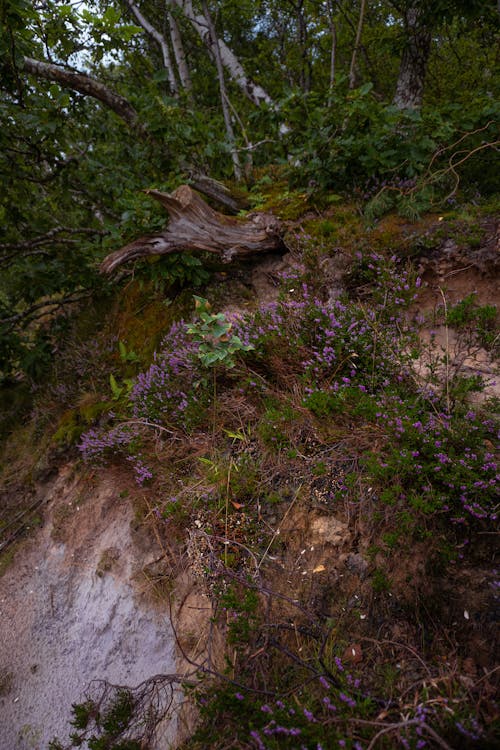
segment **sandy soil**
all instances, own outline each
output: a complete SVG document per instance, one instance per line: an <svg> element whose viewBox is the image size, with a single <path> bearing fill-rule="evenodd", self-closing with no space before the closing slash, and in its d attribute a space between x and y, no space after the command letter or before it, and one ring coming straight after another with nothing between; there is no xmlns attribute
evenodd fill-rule
<svg viewBox="0 0 500 750"><path fill-rule="evenodd" d="M48 490L51 494L45 523L31 540L23 545L0 582L0 750L46 750L48 742L56 735L63 741L67 741L72 702L78 702L89 681L101 677L115 684L136 685L153 674L176 672L174 642L168 614L154 607L133 583L134 574L147 563L147 552L139 552L131 540L132 511L128 500L120 497L111 477L100 479L90 488L84 487L81 475L72 477L71 467L66 467ZM171 737L176 733L174 718L166 731ZM162 747L169 746L165 736Z"/></svg>

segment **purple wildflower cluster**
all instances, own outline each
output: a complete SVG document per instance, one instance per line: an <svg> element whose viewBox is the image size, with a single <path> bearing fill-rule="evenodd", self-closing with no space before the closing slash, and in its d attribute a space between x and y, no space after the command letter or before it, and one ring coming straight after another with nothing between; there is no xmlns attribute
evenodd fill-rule
<svg viewBox="0 0 500 750"><path fill-rule="evenodd" d="M267 748L270 741L273 748L278 746L322 750L327 734L332 735L329 739L335 739L331 723L334 717L340 720L342 712L356 707L356 700L351 696L339 690L323 675L318 678L319 687L328 694L320 701L317 695L309 707L295 708L285 701L280 699L258 706L259 712L267 717L265 725L259 722L259 728L250 731L250 738L257 749ZM340 658L336 657L335 662L339 678L357 690L360 682L345 670ZM299 738L300 745L290 745L286 738ZM337 735L337 741L340 747L346 746L345 740ZM240 692L235 694L237 701L244 701L245 697ZM337 694L339 705L332 703L333 694ZM362 749L357 742L353 747Z"/></svg>
<svg viewBox="0 0 500 750"><path fill-rule="evenodd" d="M147 371L138 375L129 397L133 419L111 427L98 427L88 430L82 437L79 447L84 459L108 458L112 455L124 455L132 465L137 482L141 485L153 477L152 473L137 454L137 446L141 421L159 425L169 420L186 425L191 417L190 408L197 403L198 398L194 391L196 345L187 334L185 325L182 321L173 325L163 341L160 349L154 356L153 362Z"/></svg>
<svg viewBox="0 0 500 750"><path fill-rule="evenodd" d="M137 435L137 426L128 424L120 424L109 429L105 430L101 428L92 428L83 434L79 447L84 460L89 460L104 457L112 453L120 452L125 453L133 440Z"/></svg>
<svg viewBox="0 0 500 750"><path fill-rule="evenodd" d="M391 440L385 460L378 463L378 475L387 478L398 477L403 490L412 495L414 505L428 511L437 510L451 512L455 523L463 523L468 519L496 521L500 477L494 454L487 446L493 444L498 436L494 423L469 410L464 416L435 411L427 413L417 410L398 396L385 396L380 403L381 407L376 413L377 420Z"/></svg>
<svg viewBox="0 0 500 750"><path fill-rule="evenodd" d="M185 323L181 321L173 325L164 339L158 352L154 353L153 362L146 372L139 374L130 395L133 416L159 424L172 420L178 424L187 424L191 416L191 407L197 404L198 399L194 389L194 384L199 363L196 357L197 344L187 333Z"/></svg>
<svg viewBox="0 0 500 750"><path fill-rule="evenodd" d="M134 456L130 456L126 458L132 464L134 471L136 480L138 484L142 486L146 482L153 478L153 473L138 457Z"/></svg>
<svg viewBox="0 0 500 750"><path fill-rule="evenodd" d="M336 391L357 382L364 389L367 371L372 373L371 386L393 377L402 379L409 368L402 365L404 345L402 339L408 344L413 340L414 332L405 320L404 311L415 296L415 280L407 270L399 269L395 274L396 258L388 264L380 255L372 253L367 261L377 302L373 308L367 309L335 299L321 299L306 282L296 275L282 280L283 292L280 299L261 308L253 318L247 317L235 322L235 329L242 342L253 346L255 354L265 364L271 354L279 354L285 361L294 362L305 379L309 394L316 389Z"/></svg>

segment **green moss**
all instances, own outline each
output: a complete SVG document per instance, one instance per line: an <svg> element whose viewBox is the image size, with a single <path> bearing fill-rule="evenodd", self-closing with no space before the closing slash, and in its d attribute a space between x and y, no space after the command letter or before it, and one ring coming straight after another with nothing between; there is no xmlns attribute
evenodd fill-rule
<svg viewBox="0 0 500 750"><path fill-rule="evenodd" d="M248 196L252 209L275 214L281 219L285 221L290 220L297 220L310 208L309 201L310 197L308 193L297 190L290 190L288 182L281 179L273 180L270 175L263 175L254 185ZM245 215L246 211L241 214Z"/></svg>
<svg viewBox="0 0 500 750"><path fill-rule="evenodd" d="M323 253L330 247L336 247L340 245L344 248L354 250L360 240L366 236L367 230L366 226L353 205L343 205L329 211L322 216L313 218L307 218L302 224L302 229L305 235L309 237L310 242L316 242Z"/></svg>
<svg viewBox="0 0 500 750"><path fill-rule="evenodd" d="M52 437L53 443L62 446L69 446L75 444L79 439L84 431L91 425L101 416L116 407L116 404L111 401L100 401L92 402L93 394L88 394L82 400L83 402L79 407L65 411L58 421L57 429Z"/></svg>
<svg viewBox="0 0 500 750"><path fill-rule="evenodd" d="M381 568L376 568L373 573L371 577L371 583L374 593L382 593L390 590L391 586L385 572Z"/></svg>
<svg viewBox="0 0 500 750"><path fill-rule="evenodd" d="M148 365L165 334L174 322L190 314L192 310L192 291L185 290L175 295L173 300L155 292L154 281L134 280L120 291L111 314L108 319L108 325L128 351L134 351L138 356L138 363L127 363L126 371L122 373L125 378L136 373L138 364ZM115 359L123 370L117 347Z"/></svg>

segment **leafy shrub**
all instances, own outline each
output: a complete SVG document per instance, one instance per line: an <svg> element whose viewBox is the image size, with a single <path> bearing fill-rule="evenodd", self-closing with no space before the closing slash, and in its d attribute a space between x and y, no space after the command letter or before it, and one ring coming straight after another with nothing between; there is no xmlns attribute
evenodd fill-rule
<svg viewBox="0 0 500 750"><path fill-rule="evenodd" d="M288 147L291 155L290 177L292 184L308 184L325 189L355 189L363 202L368 202L367 213L372 219L393 208L398 208L402 214L412 219L456 189L460 175L473 175L474 188L487 194L498 191L493 164L485 164L485 143L496 141L495 124L498 119L498 106L486 96L472 100L469 107L453 105L402 110L373 98L371 84L366 84L346 95L342 87L337 86L327 106L319 106L318 93L294 93L283 102L282 109L290 123L297 126L290 131ZM460 163L453 171L448 168L453 161L455 150L460 154Z"/></svg>
<svg viewBox="0 0 500 750"><path fill-rule="evenodd" d="M173 254L166 256L154 256L141 265L140 276L142 280L151 282L156 293L164 293L175 284L181 287L199 287L208 281L210 274L203 266L202 261L197 257L186 254Z"/></svg>
<svg viewBox="0 0 500 750"><path fill-rule="evenodd" d="M382 408L376 415L378 424L383 428L388 438L387 446L382 452L382 461L379 453L366 458L367 471L383 486L391 487L398 501L410 506L419 514L447 513L458 524L484 519L497 520L498 483L497 466L494 455L487 447L495 438L497 427L492 421L471 410L462 415L434 411L424 412L422 402L394 397L382 400Z"/></svg>

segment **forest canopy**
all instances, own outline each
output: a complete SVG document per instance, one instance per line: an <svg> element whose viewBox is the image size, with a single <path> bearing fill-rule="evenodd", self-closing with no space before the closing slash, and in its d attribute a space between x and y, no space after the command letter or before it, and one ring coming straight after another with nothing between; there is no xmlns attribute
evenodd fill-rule
<svg viewBox="0 0 500 750"><path fill-rule="evenodd" d="M50 357L53 334L48 322L59 326L58 310L69 309L104 287L97 267L104 256L140 233L162 227L164 216L140 192L148 188L168 191L201 175L238 182L250 190L270 167L280 167L283 178L312 195L333 191L352 196L374 216L395 206L410 218L442 200L455 198L458 190L485 197L497 190L498 159L498 8L492 0L386 0L290 0L229 2L225 0L110 0L79 2L3 0L0 6L1 125L0 167L3 187L0 197L0 379L39 374ZM393 187L372 200L380 185Z"/></svg>

